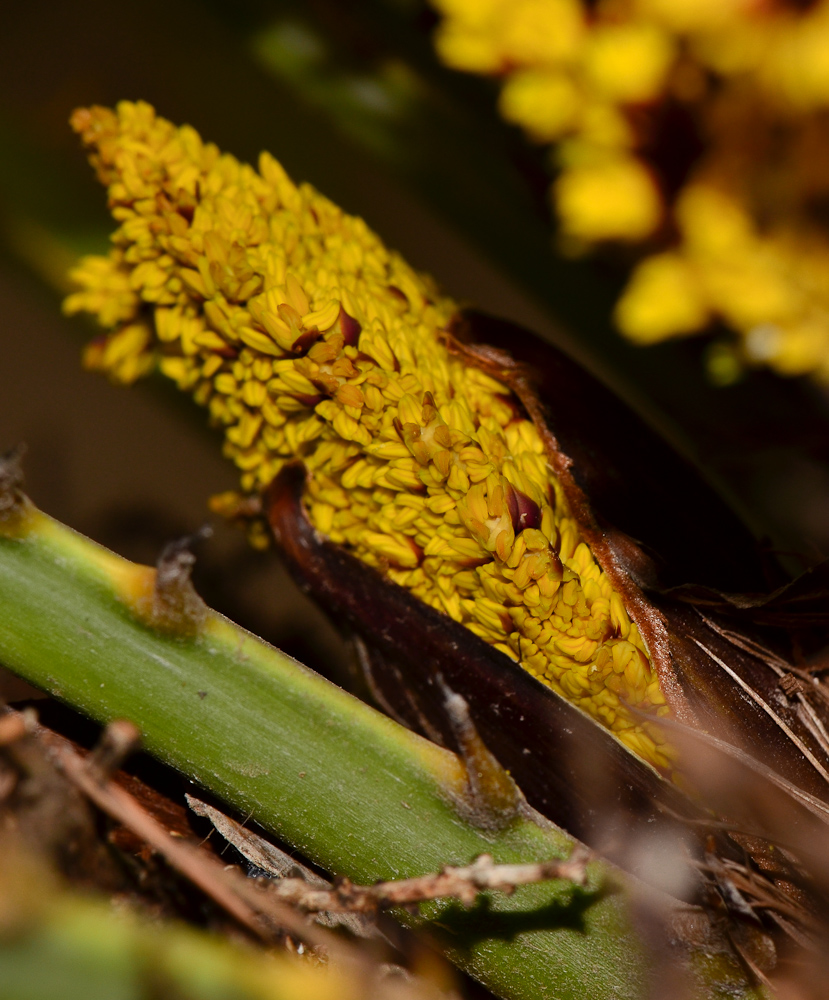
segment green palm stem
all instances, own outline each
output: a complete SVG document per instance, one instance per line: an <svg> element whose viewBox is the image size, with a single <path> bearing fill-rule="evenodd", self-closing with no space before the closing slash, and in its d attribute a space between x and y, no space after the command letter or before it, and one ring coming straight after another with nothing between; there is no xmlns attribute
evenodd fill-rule
<svg viewBox="0 0 829 1000"><path fill-rule="evenodd" d="M130 563L60 524L20 497L0 514L0 660L19 675L101 723L125 716L140 727L148 751L213 793L324 868L358 882L416 876L450 864L466 864L485 851L498 862L527 862L567 856L575 842L548 822L526 813L497 830L473 825L465 808L466 771L458 757L410 732L203 605L194 593L176 584L166 589L154 569ZM401 915L408 923L427 926L449 957L500 996L514 1000L581 998L639 1000L648 994L648 960L632 912L651 891L599 859L590 863L585 888L561 881L521 887L513 895L487 894L469 911L453 900L421 904L419 916ZM728 958L690 952L696 996L759 998L765 993L748 985L741 971Z"/></svg>

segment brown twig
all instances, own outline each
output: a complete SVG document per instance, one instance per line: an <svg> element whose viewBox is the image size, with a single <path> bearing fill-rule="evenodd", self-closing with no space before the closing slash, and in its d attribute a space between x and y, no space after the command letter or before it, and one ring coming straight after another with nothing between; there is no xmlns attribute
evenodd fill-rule
<svg viewBox="0 0 829 1000"><path fill-rule="evenodd" d="M423 901L447 897L456 897L466 906L471 905L482 891L495 890L512 893L517 886L562 878L578 885L585 885L586 868L591 856L586 849L576 848L568 859L526 864L495 864L490 855L482 854L470 865L463 867L445 866L440 872L413 878L378 883L372 886L355 885L346 879L338 880L331 889L318 888L299 878L285 878L270 885L269 892L281 899L309 913L315 911L366 913L385 908L409 905Z"/></svg>
<svg viewBox="0 0 829 1000"><path fill-rule="evenodd" d="M560 878L583 886L590 854L585 850L574 851L568 859L533 864L495 865L489 855L481 855L468 867L445 866L440 873L404 880L398 880L360 887L343 878L333 885L315 874L275 847L208 804L188 795L188 804L196 814L210 819L219 832L249 860L278 879L269 889L269 893L309 913L370 914L380 909L449 896L458 898L466 905L470 905L481 891L496 889L510 893L519 885ZM367 936L363 928L356 931L360 936Z"/></svg>

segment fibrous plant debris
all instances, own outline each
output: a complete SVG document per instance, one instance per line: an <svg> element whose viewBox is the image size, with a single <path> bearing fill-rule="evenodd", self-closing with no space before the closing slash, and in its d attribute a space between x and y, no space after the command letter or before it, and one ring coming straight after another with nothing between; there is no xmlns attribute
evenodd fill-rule
<svg viewBox="0 0 829 1000"><path fill-rule="evenodd" d="M377 975L374 965L389 958L389 944L365 919L381 910L451 896L470 906L483 891L513 891L517 886L550 879L564 879L583 885L589 853L576 852L570 859L524 865L496 865L484 854L467 867L448 866L440 873L369 886L358 886L343 878L332 885L307 870L296 878L297 864L283 854L291 874L271 880L247 878L236 866L229 866L203 845L190 841L151 814L159 809L159 796L143 790L147 805L143 805L126 789L135 782L119 772L124 759L138 747L139 733L132 724L119 720L106 727L91 753L82 753L64 737L38 723L33 708L22 712L7 710L0 718L0 804L8 833L9 821L32 845L49 843L59 853L68 841L78 843L75 815L86 825L80 839L86 843L83 855L102 855L109 863L109 881L100 870L85 870L86 883L114 891L140 893L127 871L113 881L120 869L116 853L99 841L86 799L207 896L235 921L263 943L287 943L292 950L309 948L327 961L344 962L370 978ZM190 805L201 815L207 815L237 843L257 841L257 861L274 870L267 860L282 853L208 804L190 798ZM375 958L325 931L305 916L325 911L332 916L328 923L384 945ZM34 779L41 783L34 797L40 804L37 829L29 826L14 795L20 782L27 782L26 799L32 800ZM401 970L412 997L422 996L416 982ZM78 878L78 858L63 872ZM63 822L53 822L54 809L59 810ZM49 784L36 777L36 773L49 776Z"/></svg>
<svg viewBox="0 0 829 1000"><path fill-rule="evenodd" d="M371 995L388 1000L438 1000L456 995L387 962L391 950L360 949L308 922L305 916L217 857L207 846L175 836L125 789L132 785L160 818L176 811L162 795L116 768L135 745L136 727L120 721L107 728L91 753L80 752L62 735L39 724L33 709L0 713L0 963L3 997L45 999L54 995L55 981L94 1000L107 1000L116 992L148 1000L160 994L200 1000L229 995L245 1000L307 1000L314 997ZM166 886L166 905L159 906L158 884L170 881L173 868L229 916L209 919L212 937L185 927L181 920L203 925L206 906L188 910L173 886ZM124 845L123 829L139 837L170 869ZM90 802L119 825L102 830ZM266 948L251 948L253 938ZM70 890L83 885L84 896Z"/></svg>

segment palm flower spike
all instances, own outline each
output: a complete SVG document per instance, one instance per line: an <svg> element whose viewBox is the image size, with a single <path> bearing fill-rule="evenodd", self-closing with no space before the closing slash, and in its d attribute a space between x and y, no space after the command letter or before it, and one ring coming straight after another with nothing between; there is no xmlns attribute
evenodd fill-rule
<svg viewBox="0 0 829 1000"><path fill-rule="evenodd" d="M91 312L106 331L86 349L86 365L126 384L157 368L205 406L224 435L224 453L240 467L242 494L214 498L214 507L228 513L258 509L249 529L256 545L274 535L298 581L361 641L365 670L377 700L406 723L450 744L455 737L444 707L446 685L464 697L484 740L538 810L616 862L650 878L644 845L655 830L678 837L699 872L685 892L763 930L776 923L799 937L829 879L816 844L829 823L829 698L816 675L790 658L790 637L826 625L825 585L820 572L766 597L767 576L753 539L699 476L602 385L561 354L510 324L464 310L382 244L360 219L348 216L307 184L296 186L270 154L262 154L257 171L157 116L149 104L121 102L114 111L97 107L75 111L71 124L84 140L118 226L109 255L84 258L72 273L79 289L66 300L67 312Z"/></svg>

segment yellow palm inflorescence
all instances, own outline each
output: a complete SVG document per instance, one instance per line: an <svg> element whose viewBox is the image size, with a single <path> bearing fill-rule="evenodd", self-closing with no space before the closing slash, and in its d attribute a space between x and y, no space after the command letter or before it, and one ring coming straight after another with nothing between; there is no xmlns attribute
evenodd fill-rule
<svg viewBox="0 0 829 1000"><path fill-rule="evenodd" d="M672 756L657 726L641 715L662 716L669 711L638 629L581 536L548 462L541 436L506 387L449 351L443 334L457 306L383 244L361 219L349 216L307 185L294 185L271 155L262 154L258 172L201 140L191 127L176 128L143 103L120 103L115 111L97 108L76 111L72 123L87 145L118 225L109 257L87 257L72 273L80 289L66 300L67 312L92 312L109 332L87 347L86 364L126 383L157 367L204 406L225 435L225 453L239 466L245 493L263 491L286 462L301 458L308 471L305 502L311 521L320 532L509 656L616 733L627 746L654 764L669 768Z"/></svg>
<svg viewBox="0 0 829 1000"><path fill-rule="evenodd" d="M632 339L644 344L705 329L714 321L725 322L738 336L734 346L712 354L712 375L724 382L736 376L743 365L767 364L785 376L809 373L829 381L829 229L826 223L829 175L824 166L829 155L829 0L805 4L783 0L600 0L431 0L444 16L436 36L437 52L448 66L503 78L499 111L538 142L555 143L554 161L559 173L551 191L565 245L577 251L601 241L649 241L649 254L637 266L615 313L618 326Z"/></svg>

